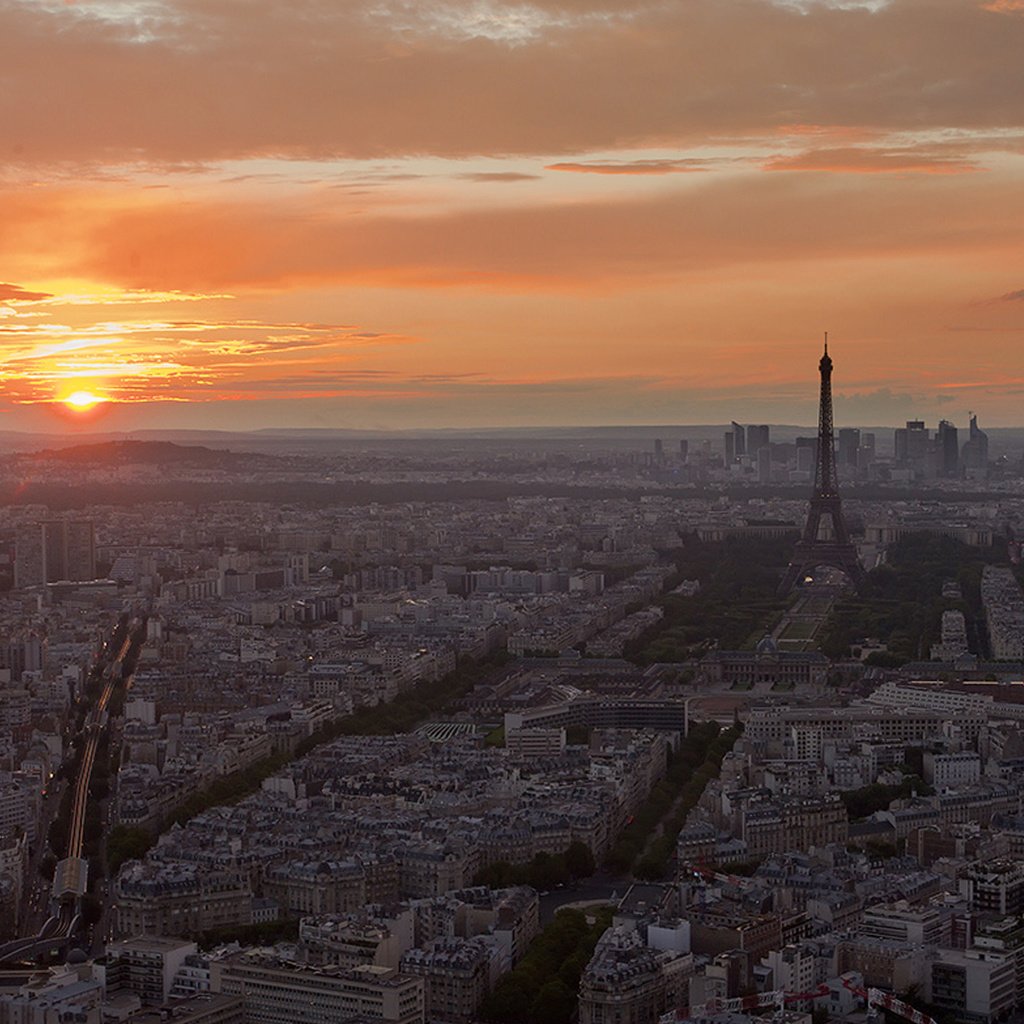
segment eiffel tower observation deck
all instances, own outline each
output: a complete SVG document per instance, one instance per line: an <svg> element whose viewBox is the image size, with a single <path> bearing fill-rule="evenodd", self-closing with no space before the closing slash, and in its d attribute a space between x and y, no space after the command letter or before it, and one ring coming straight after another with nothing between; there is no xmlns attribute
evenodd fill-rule
<svg viewBox="0 0 1024 1024"><path fill-rule="evenodd" d="M842 511L838 485L834 440L831 383L833 363L829 353L826 333L823 356L818 364L821 378L818 437L814 487L810 500L807 521L779 587L779 594L787 594L796 583L812 573L818 566L828 566L842 571L859 591L863 589L866 577L855 548L849 537Z"/></svg>

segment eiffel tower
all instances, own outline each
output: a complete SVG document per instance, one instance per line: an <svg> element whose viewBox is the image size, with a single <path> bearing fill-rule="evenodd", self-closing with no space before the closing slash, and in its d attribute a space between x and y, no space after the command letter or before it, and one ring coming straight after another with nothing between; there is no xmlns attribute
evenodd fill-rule
<svg viewBox="0 0 1024 1024"><path fill-rule="evenodd" d="M831 385L832 361L828 353L826 332L823 356L819 364L821 378L818 438L814 490L811 496L806 525L779 587L780 596L788 593L796 583L819 566L825 565L841 570L858 590L862 590L866 577L848 533L842 512L838 486L834 442ZM822 537L822 522L826 517L831 525L830 533Z"/></svg>

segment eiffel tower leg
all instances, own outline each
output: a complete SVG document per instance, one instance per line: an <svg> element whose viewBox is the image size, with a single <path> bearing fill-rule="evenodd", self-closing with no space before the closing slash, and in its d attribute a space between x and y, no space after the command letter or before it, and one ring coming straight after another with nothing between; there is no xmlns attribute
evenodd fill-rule
<svg viewBox="0 0 1024 1024"><path fill-rule="evenodd" d="M859 593L863 593L866 582L866 574L858 559L855 547L850 543L837 545L826 542L813 542L801 541L797 545L791 560L779 584L778 596L785 596L807 575L811 573L819 566L827 566L839 570L844 573Z"/></svg>
<svg viewBox="0 0 1024 1024"><path fill-rule="evenodd" d="M844 572L854 586L858 593L863 593L867 580L865 571L859 561L854 551L843 557L841 560L843 564L835 566Z"/></svg>
<svg viewBox="0 0 1024 1024"><path fill-rule="evenodd" d="M784 597L791 591L798 581L801 575L802 566L795 562L791 562L788 566L780 582L777 593L779 597Z"/></svg>

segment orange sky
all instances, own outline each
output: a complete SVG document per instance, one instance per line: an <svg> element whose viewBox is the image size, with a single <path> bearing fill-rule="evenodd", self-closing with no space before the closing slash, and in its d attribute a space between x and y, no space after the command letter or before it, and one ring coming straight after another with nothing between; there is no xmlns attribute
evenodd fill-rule
<svg viewBox="0 0 1024 1024"><path fill-rule="evenodd" d="M986 426L1021 424L1024 370L1024 0L392 0L8 0L0 5L0 349L5 366L0 429L65 429L70 419L54 405L78 391L110 399L93 427L381 427L815 420L816 363L823 329L831 332L838 421L879 425L918 416L964 423L971 408Z"/></svg>

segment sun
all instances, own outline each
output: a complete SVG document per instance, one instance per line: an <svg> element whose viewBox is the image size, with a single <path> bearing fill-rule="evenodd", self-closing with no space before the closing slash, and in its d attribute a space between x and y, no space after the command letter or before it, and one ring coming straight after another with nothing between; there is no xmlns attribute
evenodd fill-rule
<svg viewBox="0 0 1024 1024"><path fill-rule="evenodd" d="M105 398L96 395L88 391L76 391L64 398L63 401L65 405L74 410L87 410L92 408L98 404L105 402Z"/></svg>

